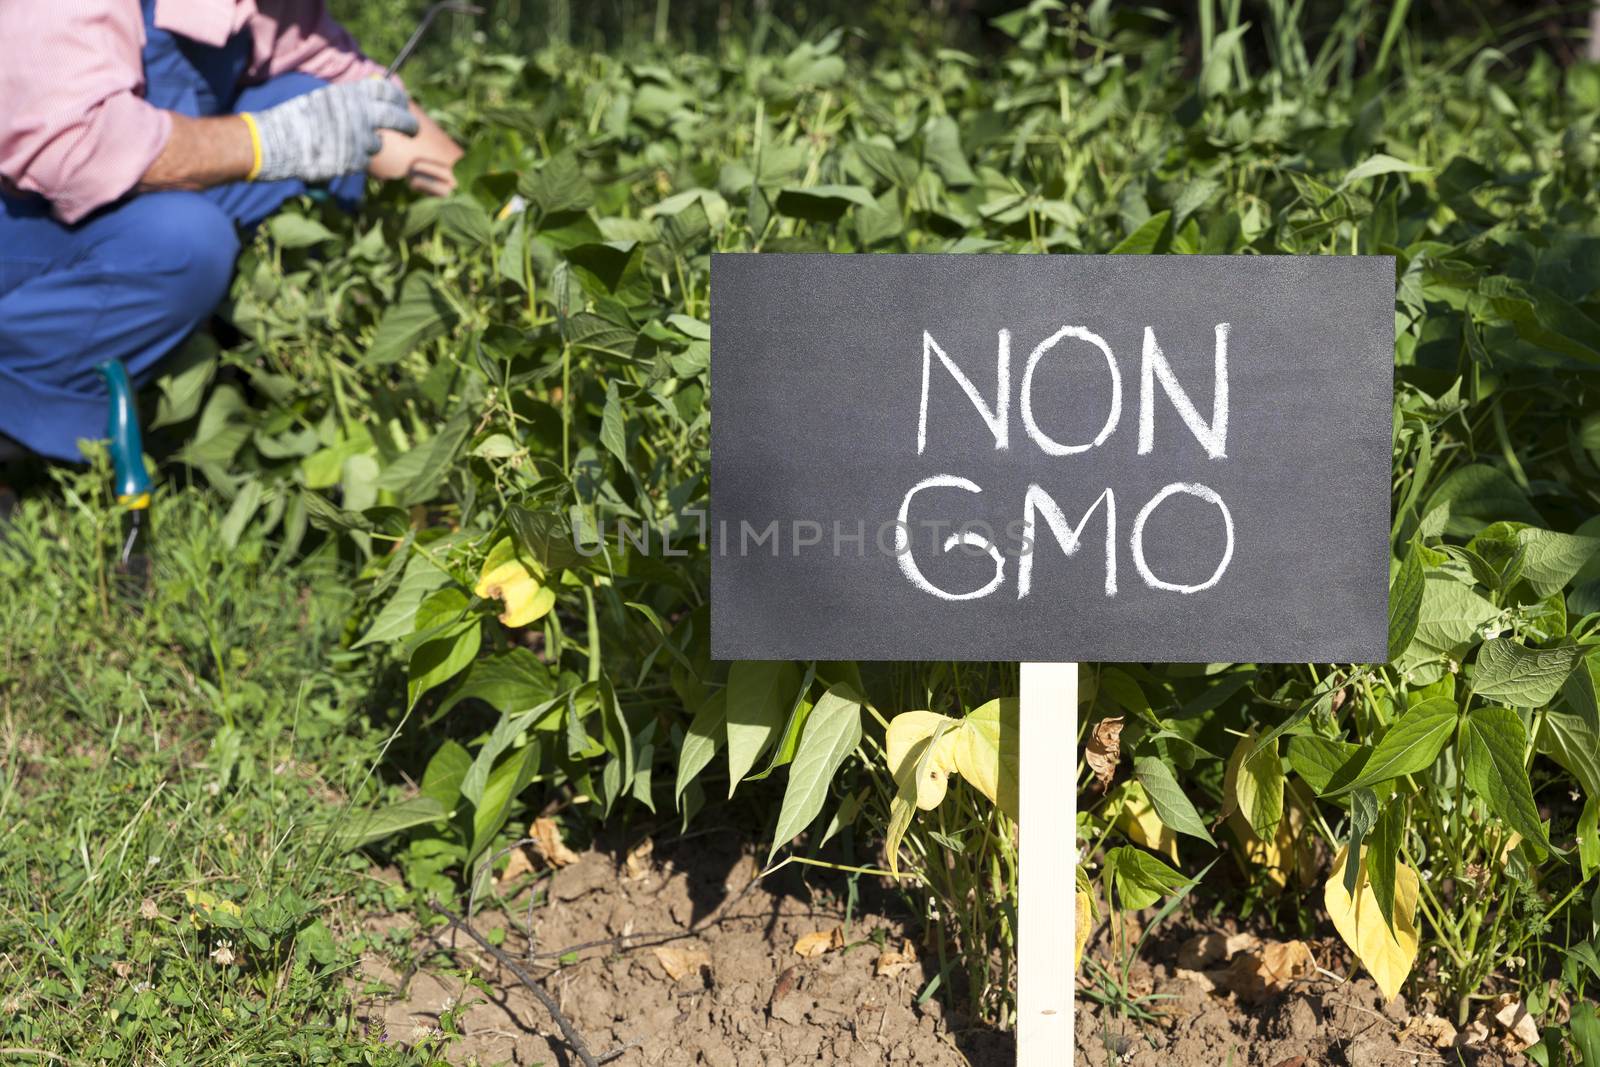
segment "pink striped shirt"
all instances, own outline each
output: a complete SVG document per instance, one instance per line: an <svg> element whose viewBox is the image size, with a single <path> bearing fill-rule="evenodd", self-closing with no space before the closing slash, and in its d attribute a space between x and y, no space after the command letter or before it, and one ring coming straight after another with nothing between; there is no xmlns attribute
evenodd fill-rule
<svg viewBox="0 0 1600 1067"><path fill-rule="evenodd" d="M144 22L138 0L0 0L0 182L48 198L55 216L70 224L132 190L165 146L171 132L171 115L144 101ZM285 72L299 71L338 83L381 73L382 68L364 58L350 35L327 14L323 0L157 0L155 20L160 28L206 45L221 46L238 30L249 28L255 47L245 83L259 83Z"/></svg>

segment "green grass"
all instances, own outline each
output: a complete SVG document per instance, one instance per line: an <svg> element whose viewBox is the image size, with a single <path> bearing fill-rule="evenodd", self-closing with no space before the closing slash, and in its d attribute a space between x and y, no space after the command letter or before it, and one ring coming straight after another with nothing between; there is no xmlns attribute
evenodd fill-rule
<svg viewBox="0 0 1600 1067"><path fill-rule="evenodd" d="M430 1062L362 1033L353 1005L361 983L352 974L361 945L354 914L389 903L363 858L329 846L329 835L380 748L383 729L360 707L368 672L340 670L333 647L350 604L336 565L314 556L287 569L250 530L232 542L211 499L193 490L169 495L156 506L158 573L151 598L134 609L116 601L103 565L116 516L84 495L89 477L64 480L60 495L27 501L0 543L0 1062L184 1064L393 1064Z"/></svg>

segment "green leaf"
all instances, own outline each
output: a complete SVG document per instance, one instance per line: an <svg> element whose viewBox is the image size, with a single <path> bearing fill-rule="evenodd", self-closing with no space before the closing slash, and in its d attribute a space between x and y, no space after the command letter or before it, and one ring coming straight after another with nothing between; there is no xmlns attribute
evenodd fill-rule
<svg viewBox="0 0 1600 1067"><path fill-rule="evenodd" d="M309 247L334 239L336 235L320 222L302 215L286 212L280 212L269 219L266 224L267 233L276 244L287 249L295 249Z"/></svg>
<svg viewBox="0 0 1600 1067"><path fill-rule="evenodd" d="M219 532L224 545L230 549L236 549L247 525L259 509L263 495L262 483L258 480L252 479L246 483L231 503L220 527Z"/></svg>
<svg viewBox="0 0 1600 1067"><path fill-rule="evenodd" d="M537 170L525 172L518 178L518 192L540 210L541 216L585 210L594 203L594 190L583 175L575 155L568 150L552 158Z"/></svg>
<svg viewBox="0 0 1600 1067"><path fill-rule="evenodd" d="M1152 216L1110 250L1110 254L1132 254L1141 255L1152 254L1165 247L1168 237L1168 224L1171 218L1171 211L1163 211Z"/></svg>
<svg viewBox="0 0 1600 1067"><path fill-rule="evenodd" d="M451 581L450 576L419 552L406 563L404 573L395 592L385 604L366 632L352 647L359 648L372 643L394 641L405 637L416 631L415 619L419 605L430 593Z"/></svg>
<svg viewBox="0 0 1600 1067"><path fill-rule="evenodd" d="M961 145L959 129L955 120L948 115L940 115L929 120L923 136L925 162L937 170L947 185L958 188L976 184L977 178L970 166Z"/></svg>
<svg viewBox="0 0 1600 1067"><path fill-rule="evenodd" d="M835 685L819 699L808 717L790 768L788 781L769 858L783 845L794 839L820 814L835 772L861 741L861 703L847 686Z"/></svg>
<svg viewBox="0 0 1600 1067"><path fill-rule="evenodd" d="M1226 92L1231 85L1235 71L1235 57L1241 55L1241 43L1251 24L1244 22L1215 35L1207 52L1203 55L1199 79L1199 88L1204 96L1213 97Z"/></svg>
<svg viewBox="0 0 1600 1067"><path fill-rule="evenodd" d="M625 416L617 384L614 380L608 383L599 439L606 448L621 461L624 467L628 467Z"/></svg>
<svg viewBox="0 0 1600 1067"><path fill-rule="evenodd" d="M198 332L177 351L161 362L162 375L155 381L161 395L155 419L146 425L150 430L185 422L199 412L207 388L214 378L218 365L218 346L206 335Z"/></svg>
<svg viewBox="0 0 1600 1067"><path fill-rule="evenodd" d="M377 483L380 489L396 492L402 507L428 502L434 496L452 471L472 426L470 414L464 410L450 418L431 438L401 455L384 470Z"/></svg>
<svg viewBox="0 0 1600 1067"><path fill-rule="evenodd" d="M369 531L371 527L370 521L359 512L342 510L334 506L319 494L311 491L304 491L301 495L308 518L312 525L327 532L338 533L348 533L358 531Z"/></svg>
<svg viewBox="0 0 1600 1067"><path fill-rule="evenodd" d="M402 285L399 298L386 309L367 349L367 363L374 365L385 365L398 362L427 341L444 335L453 325L455 317L452 307L437 290L430 275L418 271L407 276Z"/></svg>
<svg viewBox="0 0 1600 1067"><path fill-rule="evenodd" d="M1271 842L1276 834L1283 810L1285 781L1276 741L1263 746L1257 746L1240 765L1235 788L1239 809L1249 823L1257 839Z"/></svg>
<svg viewBox="0 0 1600 1067"><path fill-rule="evenodd" d="M443 716L463 700L474 699L481 700L503 714L515 714L545 703L554 695L555 681L549 668L527 647L515 647L505 652L475 660L468 670L462 682L440 705L434 717Z"/></svg>
<svg viewBox="0 0 1600 1067"><path fill-rule="evenodd" d="M1456 727L1458 711L1455 701L1442 697L1432 697L1407 710L1380 740L1356 777L1325 796L1337 796L1361 788L1383 783L1406 774L1418 772L1431 767Z"/></svg>
<svg viewBox="0 0 1600 1067"><path fill-rule="evenodd" d="M408 664L408 706L414 706L423 694L453 677L473 661L481 644L481 628L477 617L465 615L468 599L459 589L447 588L431 594L418 608L416 618L418 633L440 626L440 631L417 645L412 652Z"/></svg>
<svg viewBox="0 0 1600 1067"><path fill-rule="evenodd" d="M1600 866L1600 805L1596 801L1596 797L1591 795L1586 797L1584 806L1577 822L1576 837L1581 867L1582 879L1586 882Z"/></svg>
<svg viewBox="0 0 1600 1067"><path fill-rule="evenodd" d="M1453 536L1471 537L1488 524L1504 520L1541 524L1542 520L1516 482L1498 468L1480 464L1470 464L1454 471L1435 489L1423 510L1425 516L1442 507L1448 508L1444 532Z"/></svg>
<svg viewBox="0 0 1600 1067"><path fill-rule="evenodd" d="M474 249L487 247L493 244L493 226L487 211L475 199L462 195L455 195L444 201L439 208L438 222L442 231L453 240Z"/></svg>
<svg viewBox="0 0 1600 1067"><path fill-rule="evenodd" d="M1362 750L1357 744L1308 735L1294 736L1289 743L1287 755L1291 768L1319 795L1324 793L1337 772Z"/></svg>
<svg viewBox="0 0 1600 1067"><path fill-rule="evenodd" d="M1359 164L1348 173L1339 186L1341 190L1360 181L1385 174L1396 173L1408 174L1429 172L1430 168L1420 165L1407 162L1386 154L1378 153Z"/></svg>
<svg viewBox="0 0 1600 1067"><path fill-rule="evenodd" d="M852 206L874 207L876 203L869 190L861 186L836 184L786 188L778 194L776 206L779 213L790 217L819 222L832 222L837 220Z"/></svg>
<svg viewBox="0 0 1600 1067"><path fill-rule="evenodd" d="M434 798L426 795L420 795L376 810L364 818L358 816L337 832L337 840L345 849L356 849L411 828L444 820L450 812Z"/></svg>
<svg viewBox="0 0 1600 1067"><path fill-rule="evenodd" d="M1176 832L1184 833L1212 844L1215 842L1191 801L1179 785L1170 766L1157 755L1136 755L1133 761L1135 778L1144 786L1146 793L1162 822Z"/></svg>
<svg viewBox="0 0 1600 1067"><path fill-rule="evenodd" d="M1588 796L1600 796L1600 729L1581 715L1549 711L1545 715L1536 740L1538 749L1573 774L1579 781Z"/></svg>
<svg viewBox="0 0 1600 1067"><path fill-rule="evenodd" d="M681 801L686 789L713 759L715 755L726 743L727 689L718 690L703 702L691 722L679 752L675 797Z"/></svg>
<svg viewBox="0 0 1600 1067"><path fill-rule="evenodd" d="M1592 1001L1583 1000L1573 1006L1570 1016L1569 1027L1573 1045L1578 1051L1584 1065L1600 1064L1600 1014Z"/></svg>
<svg viewBox="0 0 1600 1067"><path fill-rule="evenodd" d="M540 746L529 744L513 752L490 772L473 811L473 838L466 858L471 861L483 852L506 822L512 802L531 781L538 768Z"/></svg>
<svg viewBox="0 0 1600 1067"><path fill-rule="evenodd" d="M1388 637L1388 660L1397 661L1410 645L1417 630L1426 582L1421 552L1417 544L1413 542L1391 585L1389 598Z"/></svg>
<svg viewBox="0 0 1600 1067"><path fill-rule="evenodd" d="M917 162L890 147L866 141L857 141L851 147L863 164L881 178L900 189L909 190L914 185L920 168Z"/></svg>
<svg viewBox="0 0 1600 1067"><path fill-rule="evenodd" d="M1541 707L1553 700L1582 658L1585 649L1575 645L1540 650L1527 648L1510 638L1495 638L1485 642L1479 651L1472 679L1473 690L1486 699L1504 701L1515 706L1531 708Z"/></svg>
<svg viewBox="0 0 1600 1067"><path fill-rule="evenodd" d="M1531 527L1516 530L1516 541L1523 548L1522 576L1542 598L1560 591L1600 552L1600 538L1559 533Z"/></svg>
<svg viewBox="0 0 1600 1067"><path fill-rule="evenodd" d="M1460 737L1465 778L1469 787L1485 801L1491 811L1525 839L1544 850L1549 842L1532 795L1531 785L1524 763L1527 747L1527 734L1521 718L1511 709L1491 706L1471 710L1463 723Z"/></svg>
<svg viewBox="0 0 1600 1067"><path fill-rule="evenodd" d="M1596 683L1595 675L1596 661L1591 657L1586 657L1567 679L1563 686L1563 695L1570 709L1576 712L1596 731L1600 731L1600 687Z"/></svg>
<svg viewBox="0 0 1600 1067"><path fill-rule="evenodd" d="M1364 841L1378 820L1379 815L1378 804L1375 794L1370 788L1362 787L1355 790L1350 797L1349 835L1345 855L1361 856ZM1353 897L1357 892L1360 872L1365 865L1357 865L1354 870L1347 863L1344 868L1343 884L1345 891Z"/></svg>
<svg viewBox="0 0 1600 1067"><path fill-rule="evenodd" d="M1110 851L1106 857L1108 871L1112 876L1122 908L1128 910L1137 910L1151 906L1164 896L1182 888L1189 880L1153 854L1132 846L1121 846Z"/></svg>
<svg viewBox="0 0 1600 1067"><path fill-rule="evenodd" d="M1462 653L1477 641L1481 627L1500 613L1494 604L1476 592L1467 584L1450 578L1430 576L1425 580L1414 640L1423 649L1441 655L1456 655Z"/></svg>
<svg viewBox="0 0 1600 1067"><path fill-rule="evenodd" d="M1375 823L1368 839L1368 850L1365 858L1372 890L1385 924L1394 932L1394 909L1398 859L1405 827L1405 799L1398 795L1385 807Z"/></svg>
<svg viewBox="0 0 1600 1067"><path fill-rule="evenodd" d="M472 757L464 747L452 739L446 738L430 759L423 775L420 791L423 795L433 798L447 811L455 807L461 797L461 785L472 763Z"/></svg>
<svg viewBox="0 0 1600 1067"><path fill-rule="evenodd" d="M786 724L797 698L802 673L794 663L787 661L737 661L730 667L727 691L727 731L730 797L761 755L777 741Z"/></svg>

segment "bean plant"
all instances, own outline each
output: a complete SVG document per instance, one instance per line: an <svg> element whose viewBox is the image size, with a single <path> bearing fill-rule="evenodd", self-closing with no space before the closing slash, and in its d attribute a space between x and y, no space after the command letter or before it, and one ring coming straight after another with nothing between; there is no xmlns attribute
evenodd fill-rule
<svg viewBox="0 0 1600 1067"><path fill-rule="evenodd" d="M936 928L945 976L987 1017L1006 1018L1015 887L1014 667L713 662L708 651L708 558L699 531L708 500L710 255L713 251L1394 255L1396 327L1390 663L1086 667L1083 739L1100 760L1081 763L1084 919L1169 901L1226 850L1265 902L1291 889L1288 924L1305 887L1387 995L1408 988L1465 1022L1478 999L1513 991L1551 1028L1568 1020L1546 977L1579 991L1596 978L1600 720L1593 653L1600 602L1600 406L1600 232L1595 225L1600 67L1556 65L1527 20L1475 40L1421 41L1405 31L1406 5L1355 4L1313 37L1286 0L1270 0L1248 24L1237 4L1203 4L1197 53L1151 9L1038 0L993 24L1004 42L992 56L788 30L776 23L712 56L637 46L618 56L554 45L527 55L463 49L410 81L468 147L458 193L441 201L381 192L354 218L312 201L272 221L245 255L229 313L240 339L164 383L166 409L193 434L180 459L233 497L231 524L273 528L289 554L311 538L338 538L362 574L349 644L387 648L406 673L410 728L436 740L420 779L349 837L396 851L419 888L473 885L543 796L576 795L597 815L640 813L686 822L733 796L772 796L768 864L823 864L845 879L891 876ZM1593 1014L1576 1011L1571 1041L1595 1042Z"/></svg>

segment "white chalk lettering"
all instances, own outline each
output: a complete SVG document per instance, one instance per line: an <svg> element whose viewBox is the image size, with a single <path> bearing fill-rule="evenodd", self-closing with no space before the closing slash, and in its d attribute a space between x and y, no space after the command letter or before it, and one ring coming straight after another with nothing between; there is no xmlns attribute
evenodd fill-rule
<svg viewBox="0 0 1600 1067"><path fill-rule="evenodd" d="M916 495L926 489L945 487L961 489L974 494L981 493L979 486L967 479L949 475L935 475L916 484L905 495L895 525L895 551L902 572L913 585L925 592L945 600L958 601L981 599L996 590L1004 581L1004 558L992 542L974 533L967 532L952 534L942 548L947 553L958 545L984 551L995 562L995 571L991 580L982 588L966 593L952 593L936 586L923 575L911 551L909 515L911 504Z"/></svg>
<svg viewBox="0 0 1600 1067"><path fill-rule="evenodd" d="M1217 584L1230 564L1234 549L1234 527L1230 512L1223 500L1215 491L1202 484L1174 482L1164 487L1140 510L1133 525L1130 542L1134 564L1141 577L1149 588L1190 594L1208 589ZM1223 519L1226 540L1221 559L1211 576L1202 583L1191 585L1168 582L1156 577L1146 561L1143 541L1145 524L1158 506L1170 497L1180 493L1191 495L1214 505L1220 510Z"/></svg>
<svg viewBox="0 0 1600 1067"><path fill-rule="evenodd" d="M948 472L923 479L904 494L896 522L879 527L878 546L883 551L885 528L893 527L893 552L905 577L919 590L946 601L982 600L1004 584L1007 556L1017 558L1017 601L1032 593L1040 516L1066 559L1078 556L1091 520L1102 510L1105 527L1104 596L1118 596L1118 527L1115 489L1106 485L1074 525L1042 484L1030 481L1023 500L1022 518L1007 525L1007 553L997 547L991 526L968 522L940 542L951 521L937 517L919 519L914 528L933 532L926 550L948 554L958 549L993 560L993 573L981 588L957 593L933 584L916 562L911 511L914 499L925 490L943 488L979 495L984 490L972 480ZM1122 410L1122 379L1118 363L1107 340L1083 326L1062 327L1031 349L1020 382L1020 416L1026 434L1044 455L1059 457L1085 453L1105 443L1117 430ZM1235 547L1234 521L1228 506L1214 489L1197 482L1174 481L1161 488L1137 513L1128 541L1135 569L1148 589L1189 595L1215 587L1230 567ZM1099 350L1110 376L1109 405L1104 423L1090 442L1068 444L1055 439L1039 425L1033 402L1034 375L1044 357L1070 338ZM1226 459L1229 424L1228 348L1231 324L1214 324L1214 376L1210 419L1204 418L1174 372L1151 327L1144 327L1140 379L1137 454L1144 457L1154 451L1156 383L1186 427L1211 459ZM1166 500L1182 493L1215 506L1221 515L1225 540L1220 560L1206 580L1191 585L1156 577L1146 555L1145 533L1149 519ZM918 455L926 451L932 367L935 355L972 403L1001 451L1009 448L1010 332L997 331L997 391L992 405L925 329L923 336L921 398L918 427ZM1077 359L1086 354L1080 345L1059 354ZM1066 472L1069 486L1082 484ZM820 531L803 544L820 542Z"/></svg>
<svg viewBox="0 0 1600 1067"><path fill-rule="evenodd" d="M917 454L922 455L926 447L932 355L936 355L970 400L991 431L997 451L1009 448L1010 363L1010 332L1001 328L997 341L997 388L995 404L992 408L985 402L976 385L944 351L927 331L923 332L922 384L918 430Z"/></svg>
<svg viewBox="0 0 1600 1067"><path fill-rule="evenodd" d="M1026 364L1021 387L1021 416L1027 434L1044 453L1059 456L1085 452L1104 443L1115 430L1120 418L1122 403L1121 375L1115 358L1107 342L1098 335L1082 327L1066 326L1039 344L1031 353ZM1104 357L1111 377L1111 396L1108 416L1102 428L1091 443L1083 445L1065 445L1050 437L1039 426L1033 413L1032 394L1033 376L1041 359L1063 339L1068 337L1086 341L1098 348Z"/></svg>
<svg viewBox="0 0 1600 1067"><path fill-rule="evenodd" d="M1116 516L1114 491L1109 487L1090 505L1076 528L1070 525L1054 499L1037 484L1030 484L1025 497L1022 539L1025 546L1018 558L1017 599L1022 599L1030 593L1035 544L1036 512L1041 512L1066 557L1075 555L1081 544L1081 535L1103 500L1106 504L1105 515L1106 530L1105 549L1105 595L1111 597L1117 594L1116 560Z"/></svg>
<svg viewBox="0 0 1600 1067"><path fill-rule="evenodd" d="M1190 431L1212 459L1225 459L1229 403L1227 353L1230 323L1215 325L1213 406L1210 424L1206 423L1177 379L1150 327L1145 327L1141 376L1141 401L1138 454L1146 455L1152 452L1154 445L1154 381L1159 380L1163 390ZM1027 405L1024 399L1024 417L1026 422Z"/></svg>

